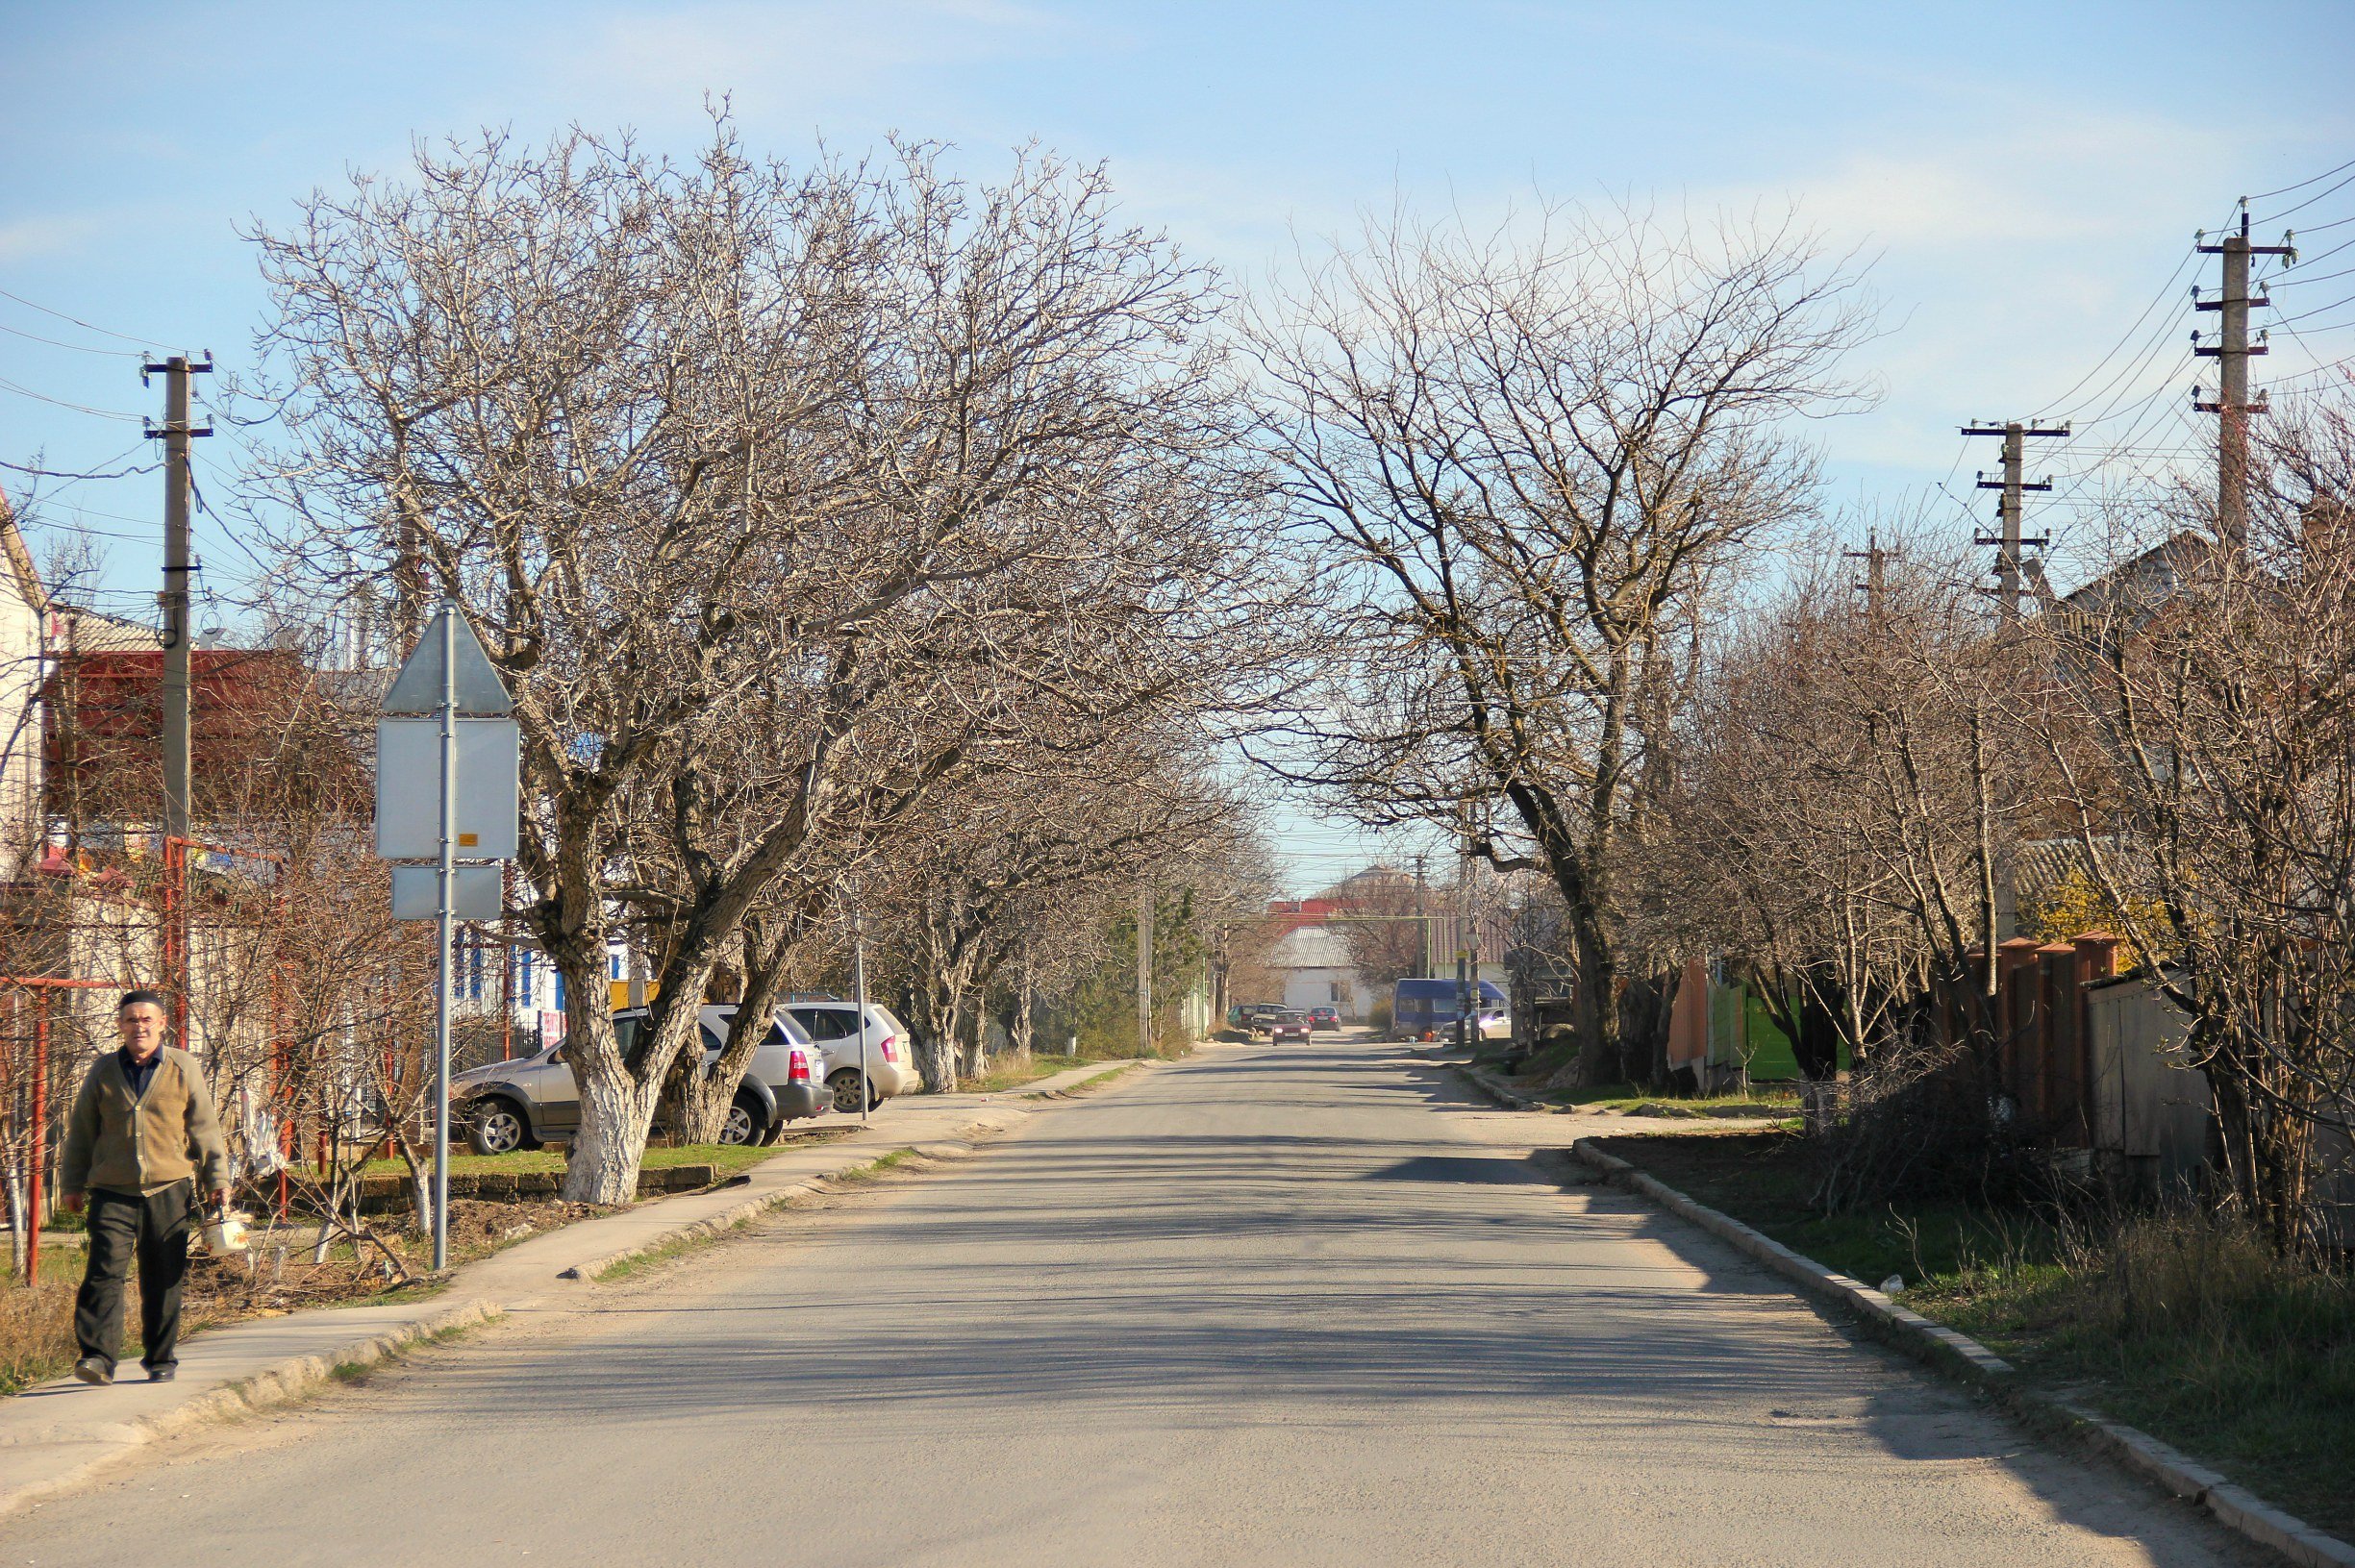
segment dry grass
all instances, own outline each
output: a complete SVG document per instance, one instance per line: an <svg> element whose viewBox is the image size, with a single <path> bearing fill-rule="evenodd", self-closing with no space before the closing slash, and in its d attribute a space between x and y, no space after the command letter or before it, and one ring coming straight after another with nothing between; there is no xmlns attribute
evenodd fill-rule
<svg viewBox="0 0 2355 1568"><path fill-rule="evenodd" d="M2248 1228L2189 1207L2157 1213L2081 1213L1921 1202L1827 1214L1809 1206L1816 1171L1805 1139L1782 1133L1598 1138L1597 1145L1811 1257L1870 1284L1899 1275L1907 1307L1986 1343L2046 1387L2079 1387L2107 1414L2157 1435L2327 1531L2355 1537L2355 1275L2273 1255Z"/></svg>

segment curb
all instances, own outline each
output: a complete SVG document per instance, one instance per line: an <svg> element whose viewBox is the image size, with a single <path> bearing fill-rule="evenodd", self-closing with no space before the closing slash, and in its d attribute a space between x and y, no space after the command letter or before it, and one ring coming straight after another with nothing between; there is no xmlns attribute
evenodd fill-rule
<svg viewBox="0 0 2355 1568"><path fill-rule="evenodd" d="M1557 1108L1515 1090L1489 1072L1466 1063L1449 1063L1452 1069L1478 1090L1505 1108L1517 1110L1553 1111Z"/></svg>
<svg viewBox="0 0 2355 1568"><path fill-rule="evenodd" d="M135 1418L112 1430L112 1449L68 1471L0 1492L0 1516L6 1516L76 1490L120 1462L123 1453L209 1422L255 1412L300 1400L336 1379L338 1368L376 1368L413 1346L450 1332L500 1319L503 1309L488 1300L471 1300L326 1353L289 1358L157 1415Z"/></svg>
<svg viewBox="0 0 2355 1568"><path fill-rule="evenodd" d="M2225 1528L2304 1568L2355 1568L2355 1548L2305 1524L2145 1432L2103 1417L2084 1406L2022 1386L2013 1365L1975 1341L1893 1303L1889 1296L1817 1263L1728 1215L1703 1205L1581 1138L1567 1152L1616 1185L1644 1196L1738 1249L1804 1291L1848 1310L1873 1336L1992 1394L2008 1405L2079 1433L2104 1454L2208 1511Z"/></svg>

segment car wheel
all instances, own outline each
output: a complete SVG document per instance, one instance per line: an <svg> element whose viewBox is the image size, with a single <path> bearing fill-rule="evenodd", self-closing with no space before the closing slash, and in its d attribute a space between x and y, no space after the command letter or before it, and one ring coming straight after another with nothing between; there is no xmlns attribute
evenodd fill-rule
<svg viewBox="0 0 2355 1568"><path fill-rule="evenodd" d="M828 1087L831 1092L833 1110L842 1114L857 1114L862 1110L860 1087L860 1074L854 1070L845 1069L838 1072L828 1082ZM865 1108L871 1108L881 1103L881 1097L873 1092L871 1079L868 1085L869 1092Z"/></svg>
<svg viewBox="0 0 2355 1568"><path fill-rule="evenodd" d="M528 1122L519 1107L503 1098L493 1098L481 1103L469 1112L466 1138L468 1144L478 1155L495 1155L515 1152L534 1147L537 1141L530 1137Z"/></svg>
<svg viewBox="0 0 2355 1568"><path fill-rule="evenodd" d="M740 1146L756 1143L765 1129L766 1117L764 1108L755 1097L739 1094L731 1104L723 1122L718 1140L723 1146Z"/></svg>

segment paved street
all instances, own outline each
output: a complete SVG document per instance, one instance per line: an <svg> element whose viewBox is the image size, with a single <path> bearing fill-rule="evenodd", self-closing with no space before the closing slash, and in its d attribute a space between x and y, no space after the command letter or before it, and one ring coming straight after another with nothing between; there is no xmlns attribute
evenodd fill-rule
<svg viewBox="0 0 2355 1568"><path fill-rule="evenodd" d="M2189 1511L2076 1456L2042 1450L1914 1366L1845 1337L1734 1254L1617 1192L1558 1186L1520 1157L1550 1120L1488 1111L1409 1047L1321 1039L1312 1047L1218 1047L1031 1120L977 1158L856 1195L505 1329L279 1416L173 1439L100 1486L0 1524L0 1558L15 1563L428 1564L541 1559L651 1565L1632 1564L2026 1565L2253 1562Z"/></svg>

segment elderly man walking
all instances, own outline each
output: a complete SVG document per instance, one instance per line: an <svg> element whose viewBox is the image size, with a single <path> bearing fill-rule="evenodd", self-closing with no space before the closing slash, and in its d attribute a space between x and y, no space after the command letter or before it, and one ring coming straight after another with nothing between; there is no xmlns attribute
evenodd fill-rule
<svg viewBox="0 0 2355 1568"><path fill-rule="evenodd" d="M139 1272L143 1363L152 1381L173 1379L189 1227L199 1188L217 1206L228 1199L229 1159L209 1092L193 1057L163 1045L168 1027L165 998L153 990L132 990L118 1000L116 1020L121 1048L101 1058L87 1075L72 1109L61 1157L61 1187L66 1208L79 1212L88 1205L88 1265L76 1304L77 1377L88 1383L113 1382L120 1342L124 1285L135 1256Z"/></svg>

